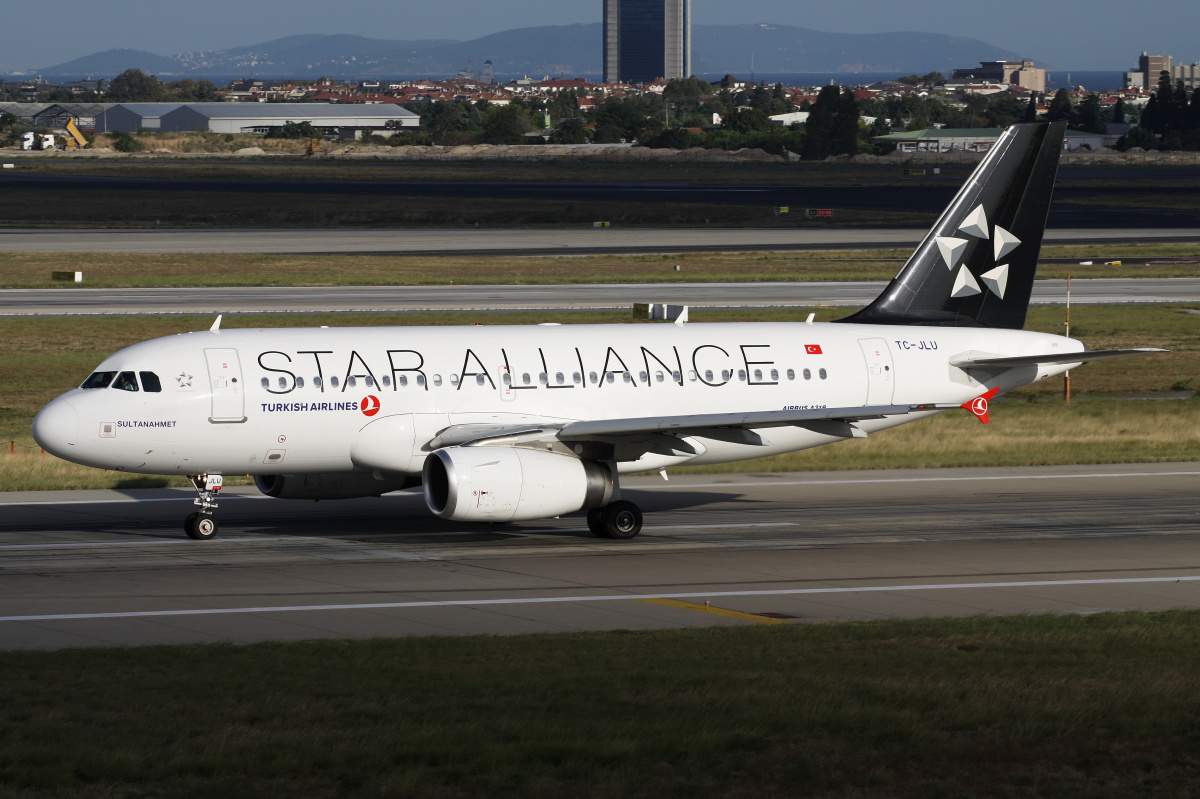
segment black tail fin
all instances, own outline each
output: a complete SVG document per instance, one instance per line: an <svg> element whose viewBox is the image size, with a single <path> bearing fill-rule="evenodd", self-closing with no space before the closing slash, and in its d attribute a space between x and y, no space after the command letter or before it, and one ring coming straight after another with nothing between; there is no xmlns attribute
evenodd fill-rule
<svg viewBox="0 0 1200 799"><path fill-rule="evenodd" d="M1012 125L1006 130L902 269L875 302L842 321L855 323L993 327L1021 329L1024 325L1065 132L1065 122Z"/></svg>

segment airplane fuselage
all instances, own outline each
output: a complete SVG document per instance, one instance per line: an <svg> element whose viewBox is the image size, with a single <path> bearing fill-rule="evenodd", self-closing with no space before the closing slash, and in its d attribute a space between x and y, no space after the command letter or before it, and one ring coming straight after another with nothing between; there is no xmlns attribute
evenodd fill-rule
<svg viewBox="0 0 1200 799"><path fill-rule="evenodd" d="M383 471L418 475L437 432L455 425L519 425L648 416L907 404L966 402L993 387L1009 390L1064 371L1069 365L1026 367L981 376L950 365L951 358L969 353L1005 356L1082 351L1081 342L1057 336L1007 329L796 323L247 329L196 332L147 341L117 352L95 368L99 375L113 375L103 388L76 388L49 404L35 422L35 435L55 456L94 467L151 474L279 474ZM756 444L692 436L697 454L648 454L615 464L621 473L672 465L733 461L813 447L841 439L800 426L763 428ZM862 430L871 433L928 415L911 414L861 422ZM392 444L367 447L362 442L373 424ZM152 391L153 379L117 379L130 373L155 375L161 391Z"/></svg>

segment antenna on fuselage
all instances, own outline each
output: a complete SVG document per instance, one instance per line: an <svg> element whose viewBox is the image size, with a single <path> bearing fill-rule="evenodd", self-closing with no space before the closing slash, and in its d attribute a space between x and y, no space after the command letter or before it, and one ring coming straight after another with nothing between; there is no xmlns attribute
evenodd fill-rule
<svg viewBox="0 0 1200 799"><path fill-rule="evenodd" d="M219 332L222 319L224 315L218 315L216 319L210 328L210 332Z"/></svg>

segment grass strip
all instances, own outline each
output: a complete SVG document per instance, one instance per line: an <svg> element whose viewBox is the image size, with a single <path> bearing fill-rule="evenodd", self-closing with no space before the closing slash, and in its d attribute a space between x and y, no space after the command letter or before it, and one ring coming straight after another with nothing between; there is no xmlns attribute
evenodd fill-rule
<svg viewBox="0 0 1200 799"><path fill-rule="evenodd" d="M1175 306L1075 306L1072 331L1094 348L1161 347L1173 350L1169 354L1086 365L1073 374L1074 403L1061 403L1062 380L1045 381L1012 394L996 410L993 423L984 428L966 414L947 414L859 440L760 460L693 468L708 471L772 471L1174 461L1200 460L1200 401L1115 401L1113 395L1200 390L1200 319ZM177 478L140 477L77 466L40 453L29 432L32 419L49 400L75 386L110 353L139 341L207 327L195 317L0 318L0 374L9 378L0 410L0 491L187 485ZM589 311L507 313L228 315L223 323L226 329L253 327L485 324L578 323L634 323L628 313ZM767 309L747 311L696 311L694 322L755 321L801 321L802 313ZM1062 307L1042 306L1031 309L1027 329L1061 333ZM825 321L848 313L841 309L817 309L817 320Z"/></svg>
<svg viewBox="0 0 1200 799"><path fill-rule="evenodd" d="M629 283L891 280L911 251L903 249L804 252L697 253L535 257L452 256L201 254L0 253L0 288L75 288L75 284L54 283L49 277L53 270L84 271L84 287L281 286ZM1045 262L1038 269L1041 278L1200 277L1200 243L1045 247L1042 258L1093 261L1092 266ZM1105 261L1121 261L1121 265L1106 266ZM1144 263L1178 258L1176 262Z"/></svg>
<svg viewBox="0 0 1200 799"><path fill-rule="evenodd" d="M375 797L717 797L850 796L858 797L1185 796L1200 792L1197 649L1200 645L1200 611L1079 616L988 617L577 634L66 650L0 654L0 797L259 797L265 795Z"/></svg>

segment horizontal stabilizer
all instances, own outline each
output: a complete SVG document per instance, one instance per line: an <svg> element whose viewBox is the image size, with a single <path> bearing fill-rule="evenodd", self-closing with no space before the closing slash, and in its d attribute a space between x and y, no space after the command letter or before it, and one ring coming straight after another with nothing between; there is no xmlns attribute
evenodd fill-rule
<svg viewBox="0 0 1200 799"><path fill-rule="evenodd" d="M1168 352L1168 350L1155 348L1132 348L1126 349L1102 350L1008 357L958 358L950 360L951 365L965 369L986 369L1013 368L1025 366L1036 366L1044 364L1069 364L1116 358Z"/></svg>

